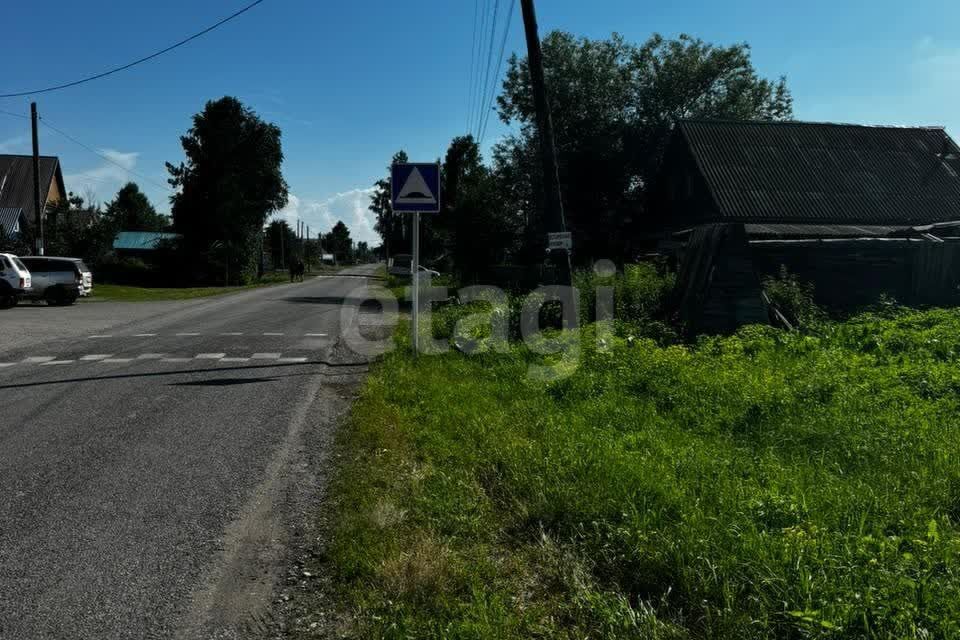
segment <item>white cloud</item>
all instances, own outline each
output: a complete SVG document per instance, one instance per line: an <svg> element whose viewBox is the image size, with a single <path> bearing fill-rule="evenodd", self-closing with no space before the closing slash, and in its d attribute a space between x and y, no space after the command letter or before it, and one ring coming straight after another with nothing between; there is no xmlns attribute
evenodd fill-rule
<svg viewBox="0 0 960 640"><path fill-rule="evenodd" d="M99 201L104 202L112 199L116 192L127 182L134 179L129 172L135 168L140 154L136 152L130 152L126 153L110 149L99 149L100 153L112 162L104 161L92 169L78 173L68 174L63 177L68 191L80 194L94 194Z"/></svg>
<svg viewBox="0 0 960 640"><path fill-rule="evenodd" d="M294 194L290 194L288 205L275 216L286 220L295 231L298 219L304 222L310 227L311 236L316 237L318 232L327 233L341 219L349 228L353 239L358 242L364 241L373 246L379 245L381 241L374 229L375 217L368 209L373 188L364 188L338 193L324 200L304 200Z"/></svg>

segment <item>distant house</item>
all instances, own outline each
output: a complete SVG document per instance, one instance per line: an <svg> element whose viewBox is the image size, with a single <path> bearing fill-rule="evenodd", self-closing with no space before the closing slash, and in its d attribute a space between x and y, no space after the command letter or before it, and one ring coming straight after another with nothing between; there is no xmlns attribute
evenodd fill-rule
<svg viewBox="0 0 960 640"><path fill-rule="evenodd" d="M849 309L874 302L883 293L909 304L951 304L957 302L957 287L960 282L960 149L942 128L904 128L792 122L682 121L675 129L650 198L650 213L641 232L659 239L662 247L679 247L681 313L693 330L729 330L747 322L763 321L769 312L762 299L759 281L784 266L802 280L814 283L816 301L830 308Z"/></svg>
<svg viewBox="0 0 960 640"><path fill-rule="evenodd" d="M20 234L35 225L36 217L34 194L33 156L13 155L0 155L0 210L17 209L22 211L21 227ZM41 156L39 160L40 176L40 196L41 208L45 210L48 205L53 205L65 199L66 191L59 159L52 156Z"/></svg>
<svg viewBox="0 0 960 640"><path fill-rule="evenodd" d="M163 242L177 240L183 236L174 233L152 232L119 232L113 242L113 249L117 255L132 257L147 257L158 249Z"/></svg>

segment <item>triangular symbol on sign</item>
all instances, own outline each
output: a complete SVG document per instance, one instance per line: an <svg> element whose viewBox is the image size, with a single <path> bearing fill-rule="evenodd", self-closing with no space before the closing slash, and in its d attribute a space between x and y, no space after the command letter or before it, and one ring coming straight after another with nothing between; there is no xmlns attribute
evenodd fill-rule
<svg viewBox="0 0 960 640"><path fill-rule="evenodd" d="M399 193L396 200L397 204L429 204L433 205L437 204L436 198L430 189L418 168L414 167L411 173L403 187Z"/></svg>

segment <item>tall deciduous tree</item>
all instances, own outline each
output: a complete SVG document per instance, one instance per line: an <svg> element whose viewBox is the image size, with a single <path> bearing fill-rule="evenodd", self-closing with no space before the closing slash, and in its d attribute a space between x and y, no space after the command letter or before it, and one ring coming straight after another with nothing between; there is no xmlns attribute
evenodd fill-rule
<svg viewBox="0 0 960 640"><path fill-rule="evenodd" d="M435 232L450 258L454 269L467 281L474 281L486 274L491 266L502 261L506 251L513 248L521 221L507 212L506 201L492 172L484 166L478 145L472 136L456 137L450 144L443 163L443 210L434 222Z"/></svg>
<svg viewBox="0 0 960 640"><path fill-rule="evenodd" d="M323 244L324 250L335 255L338 262L346 262L352 259L353 253L353 242L350 236L350 232L348 228L342 221L338 221L333 227L330 232L324 235Z"/></svg>
<svg viewBox="0 0 960 640"><path fill-rule="evenodd" d="M645 190L654 176L673 125L681 118L784 119L792 117L792 100L784 79L770 80L759 77L752 64L748 45L716 46L685 35L671 41L656 34L640 46L628 43L618 34L607 40L579 39L568 33L553 32L544 39L543 49L546 78L555 131L562 188L569 226L574 233L575 254L581 261L605 257L615 258L627 248L620 243L630 217L641 215ZM504 188L514 193L529 219L530 240L539 249L545 240L537 212L542 208L534 107L527 60L512 56L499 103L499 114L504 123L520 123L520 134L508 138L495 149L496 171L508 181Z"/></svg>
<svg viewBox="0 0 960 640"><path fill-rule="evenodd" d="M382 239L385 252L391 257L395 254L404 252L407 247L406 237L408 237L404 215L393 211L391 187L389 176L393 164L408 162L408 157L405 151L401 150L394 154L390 165L387 169L388 177L377 181L374 185L374 192L370 195L371 203L368 209L376 215L375 229Z"/></svg>
<svg viewBox="0 0 960 640"><path fill-rule="evenodd" d="M106 204L105 215L113 220L118 229L122 231L161 231L170 224L168 218L158 213L136 183L129 182L119 190L113 201Z"/></svg>
<svg viewBox="0 0 960 640"><path fill-rule="evenodd" d="M234 97L225 97L219 100L208 102L204 110L193 118L193 126L181 140L187 161L177 166L166 164L171 176L169 183L180 191L171 198L174 229L184 235L184 247L195 271L206 271L208 278L214 276L213 264L222 269L228 282L245 282L255 274L261 231L268 215L287 204L288 188L281 172L283 157L280 128L265 122Z"/></svg>
<svg viewBox="0 0 960 640"><path fill-rule="evenodd" d="M270 251L272 264L275 269L286 269L289 265L291 259L296 255L298 248L298 242L294 231L285 220L276 219L271 221L266 230L266 241Z"/></svg>

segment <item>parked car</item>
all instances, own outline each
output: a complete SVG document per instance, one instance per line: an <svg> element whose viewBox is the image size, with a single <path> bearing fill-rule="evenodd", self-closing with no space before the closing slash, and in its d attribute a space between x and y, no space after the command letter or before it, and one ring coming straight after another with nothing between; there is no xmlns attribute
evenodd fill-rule
<svg viewBox="0 0 960 640"><path fill-rule="evenodd" d="M38 256L29 256L21 259L32 275L32 287L22 298L30 300L43 300L52 306L66 306L74 304L79 297L88 295L92 290L92 275L81 259L73 258Z"/></svg>
<svg viewBox="0 0 960 640"><path fill-rule="evenodd" d="M392 266L388 269L388 274L399 277L409 277L411 274L412 260L412 256L408 254L397 254L392 261ZM419 270L421 274L427 274L433 277L441 276L439 272L428 268L421 264Z"/></svg>
<svg viewBox="0 0 960 640"><path fill-rule="evenodd" d="M82 259L76 258L69 258L77 264L81 274L81 288L80 293L81 297L87 297L92 295L93 287L93 276L92 272L83 261Z"/></svg>
<svg viewBox="0 0 960 640"><path fill-rule="evenodd" d="M15 255L0 252L0 309L11 308L17 304L21 296L32 289L32 276L28 269Z"/></svg>
<svg viewBox="0 0 960 640"><path fill-rule="evenodd" d="M397 276L409 276L412 263L412 256L408 254L398 254L392 258L392 262L388 271L390 275Z"/></svg>

